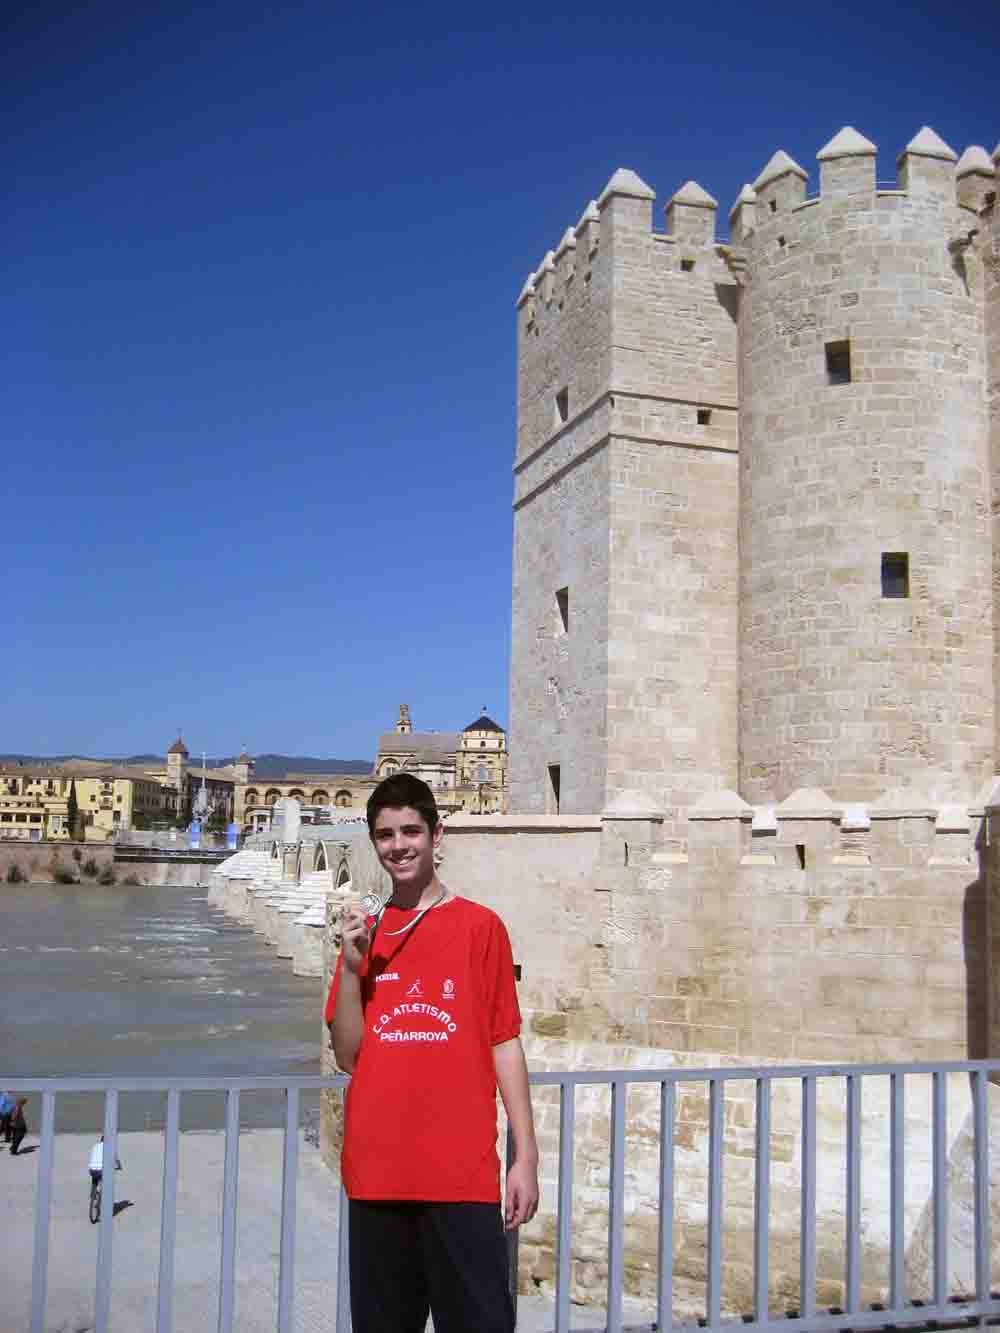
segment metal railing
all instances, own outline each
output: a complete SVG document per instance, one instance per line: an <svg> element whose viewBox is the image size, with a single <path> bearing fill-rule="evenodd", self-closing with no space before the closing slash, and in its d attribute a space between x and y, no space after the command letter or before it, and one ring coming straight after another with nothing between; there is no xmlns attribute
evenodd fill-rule
<svg viewBox="0 0 1000 1333"><path fill-rule="evenodd" d="M610 1090L610 1113L607 1236L606 1333L624 1333L626 1104L629 1089L643 1084L658 1094L659 1110L655 1319L637 1327L720 1330L741 1322L762 1333L818 1333L822 1330L957 1326L998 1321L1000 1294L991 1291L989 1109L988 1084L1000 1074L1000 1060L903 1065L822 1065L533 1073L532 1087L557 1086L559 1107L554 1333L569 1333L577 1088L596 1085ZM241 1092L280 1089L285 1095L276 1327L279 1333L293 1333L294 1265L301 1091L346 1087L346 1077L20 1079L0 1077L0 1085L42 1094L31 1294L31 1333L44 1333L57 1097L60 1093L103 1092L105 1161L116 1160L120 1093L160 1091L166 1093L156 1332L173 1333L180 1105L184 1092L225 1092L226 1101L217 1333L233 1333ZM704 1317L693 1321L674 1320L674 1239L678 1087L691 1084L707 1088L707 1137ZM752 1311L734 1315L723 1310L724 1166L725 1100L727 1084L749 1082L754 1086ZM781 1079L799 1083L800 1188L798 1309L774 1312L769 1295L770 1184L773 1086ZM817 1087L820 1079L842 1082L845 1132L843 1306L821 1309L817 1300ZM888 1078L889 1136L889 1242L887 1296L883 1303L863 1305L861 1277L862 1199L861 1100L864 1079ZM916 1076L930 1079L931 1184L929 1201L932 1235L930 1300L909 1297L905 1273L904 1185L907 1153L904 1116L905 1080ZM969 1077L972 1133L973 1291L949 1291L949 1186L947 1078L958 1073ZM93 1333L107 1333L110 1324L115 1172L106 1171L96 1264ZM330 1327L340 1333L350 1329L347 1259L348 1204L341 1188L339 1204L337 1300ZM516 1293L517 1242L511 1238L512 1284Z"/></svg>

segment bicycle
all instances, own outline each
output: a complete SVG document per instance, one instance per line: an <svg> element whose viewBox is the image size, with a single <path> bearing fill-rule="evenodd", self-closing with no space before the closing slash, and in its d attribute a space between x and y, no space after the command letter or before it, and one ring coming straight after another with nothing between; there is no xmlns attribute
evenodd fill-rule
<svg viewBox="0 0 1000 1333"><path fill-rule="evenodd" d="M101 1215L102 1187L102 1175L93 1172L91 1179L91 1185L89 1207L89 1219L92 1224L98 1223Z"/></svg>

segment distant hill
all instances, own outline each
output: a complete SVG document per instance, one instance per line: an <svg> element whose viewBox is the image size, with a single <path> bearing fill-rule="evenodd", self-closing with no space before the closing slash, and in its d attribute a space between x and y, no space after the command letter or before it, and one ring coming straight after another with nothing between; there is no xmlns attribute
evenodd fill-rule
<svg viewBox="0 0 1000 1333"><path fill-rule="evenodd" d="M279 779L286 773L307 774L322 774L369 773L373 767L371 759L327 759L309 756L289 756L271 753L255 756L254 780ZM42 766L85 759L96 763L142 765L164 764L164 755L142 754L123 757L92 757L75 754L42 756L22 754L2 754L0 761ZM234 762L235 756L227 756L222 758L208 757L207 767L218 767ZM192 753L189 762L200 767L201 757Z"/></svg>

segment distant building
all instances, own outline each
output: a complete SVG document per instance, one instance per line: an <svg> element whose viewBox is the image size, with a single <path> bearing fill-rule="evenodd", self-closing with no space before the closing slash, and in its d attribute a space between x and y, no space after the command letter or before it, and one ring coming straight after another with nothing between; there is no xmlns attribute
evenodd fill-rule
<svg viewBox="0 0 1000 1333"><path fill-rule="evenodd" d="M244 753L237 762L243 764L247 776L236 784L233 816L245 831L258 832L270 827L272 807L280 798L291 797L301 801L303 823L329 822L331 808L361 810L378 782L396 772L407 771L429 783L443 812L495 813L506 810L507 776L507 746L505 730L484 713L460 732L414 732L408 706L401 703L395 729L380 736L374 768L361 774L284 774L280 779L256 780L253 760Z"/></svg>
<svg viewBox="0 0 1000 1333"><path fill-rule="evenodd" d="M157 822L175 822L177 818L177 794L135 767L84 760L72 760L59 765L5 763L0 770L0 840L69 840L74 821L88 841L104 841L114 836L116 830L148 826ZM75 801L76 813L75 822L72 807Z"/></svg>
<svg viewBox="0 0 1000 1333"><path fill-rule="evenodd" d="M0 765L0 840L68 840L76 831L89 841L107 841L120 831L170 825L189 818L203 786L208 814L219 811L228 821L232 816L237 778L244 771L239 762L212 770L188 766L188 750L178 735L161 767L76 758L55 764L42 761L10 762Z"/></svg>

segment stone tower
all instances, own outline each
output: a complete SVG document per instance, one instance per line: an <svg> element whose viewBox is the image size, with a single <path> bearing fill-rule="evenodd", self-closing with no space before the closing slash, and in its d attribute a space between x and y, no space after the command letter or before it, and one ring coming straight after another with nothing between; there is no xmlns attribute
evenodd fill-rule
<svg viewBox="0 0 1000 1333"><path fill-rule="evenodd" d="M252 781L255 767L254 761L245 748L235 760L233 767L236 782L245 784Z"/></svg>
<svg viewBox="0 0 1000 1333"><path fill-rule="evenodd" d="M711 789L735 786L737 762L737 358L736 285L714 241L716 202L691 181L666 206L667 234L651 231L653 191L631 170L621 169L526 282L518 304L518 442L515 468L510 801L512 811L582 813L600 810L624 792L640 788L664 810L681 810Z"/></svg>
<svg viewBox="0 0 1000 1333"><path fill-rule="evenodd" d="M167 753L167 773L169 782L183 795L187 762L190 755L179 733L177 738Z"/></svg>
<svg viewBox="0 0 1000 1333"><path fill-rule="evenodd" d="M984 289L987 378L986 392L992 465L991 503L993 547L993 589L994 607L1000 608L1000 143L997 143L990 163L984 150L979 150L973 161L973 169L963 174L959 163L959 197L966 191L969 205L980 205L980 219L972 257L982 268ZM1000 757L1000 668L995 673L995 716L998 729L996 752ZM1000 610L994 614L995 660L1000 664ZM987 163L993 167L992 182L987 171Z"/></svg>
<svg viewBox="0 0 1000 1333"><path fill-rule="evenodd" d="M647 805L663 813L666 835L680 833L693 804L709 810L713 792L731 789L756 806L775 804L806 788L809 807L917 798L911 806L967 804L981 795L1000 748L1000 318L1000 210L997 206L998 157L977 146L957 156L931 129L922 129L900 155L894 188L877 186L876 146L848 126L819 151L819 193L809 197L806 171L781 150L736 198L729 244L715 241L716 201L690 181L669 200L665 234L651 230L652 192L634 172L621 168L526 281L518 302L518 436L515 472L509 808L515 813L587 813Z"/></svg>
<svg viewBox="0 0 1000 1333"><path fill-rule="evenodd" d="M407 735L412 733L412 725L410 717L409 706L405 704L400 704L398 717L395 726L395 733Z"/></svg>
<svg viewBox="0 0 1000 1333"><path fill-rule="evenodd" d="M960 257L977 217L956 195L956 153L925 127L899 157L898 189L876 188L876 146L848 126L820 150L820 196L806 198L806 172L784 154L776 155L754 183L755 202L742 208L734 230L746 264L740 302L740 676L740 793L750 802L782 800L798 787L820 787L835 800L872 801L889 787L913 787L932 799L971 801L993 771L993 663L988 441L982 281Z"/></svg>

